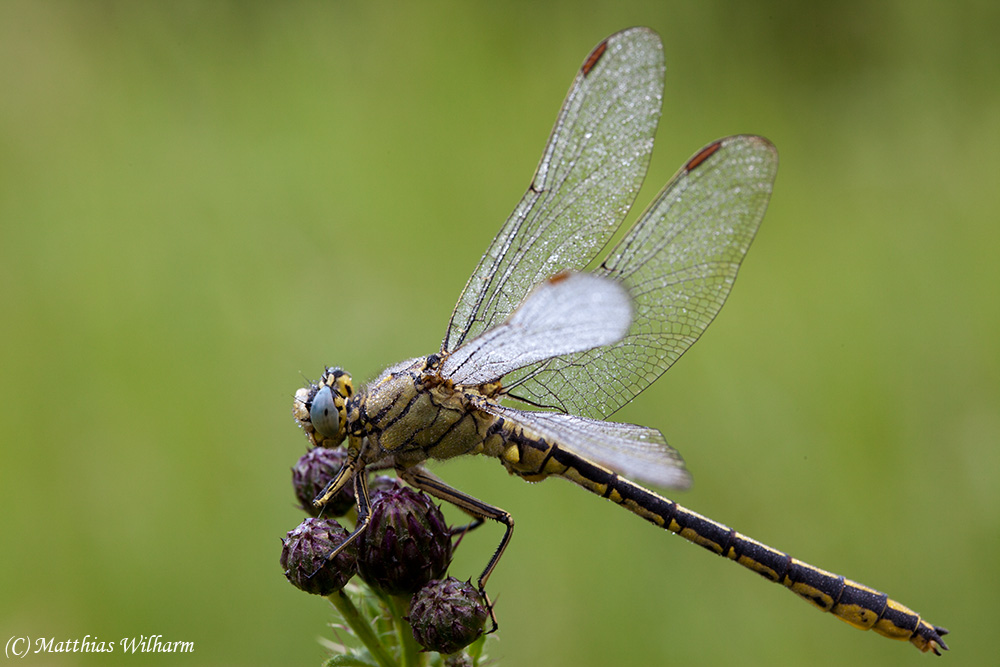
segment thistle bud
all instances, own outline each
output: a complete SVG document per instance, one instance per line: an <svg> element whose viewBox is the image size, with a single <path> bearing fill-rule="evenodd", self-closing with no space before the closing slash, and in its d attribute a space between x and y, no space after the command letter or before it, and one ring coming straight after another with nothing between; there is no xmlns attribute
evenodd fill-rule
<svg viewBox="0 0 1000 667"><path fill-rule="evenodd" d="M414 637L419 644L428 650L446 654L453 653L469 645L481 635L489 612L480 593L472 584L450 577L444 580L433 580L414 595L410 608L409 619Z"/></svg>
<svg viewBox="0 0 1000 667"><path fill-rule="evenodd" d="M372 501L376 500L383 492L390 491L395 491L403 485L397 478L385 475L378 475L371 478L369 482L369 494Z"/></svg>
<svg viewBox="0 0 1000 667"><path fill-rule="evenodd" d="M396 482L392 484L381 483L382 489L373 493L370 524L359 540L359 573L368 584L386 593L411 595L431 580L443 576L450 562L452 554L451 535L440 509L423 493Z"/></svg>
<svg viewBox="0 0 1000 667"><path fill-rule="evenodd" d="M300 458L292 469L292 479L297 499L302 509L311 516L318 516L321 512L327 516L342 516L355 506L355 499L353 485L349 484L331 498L323 508L316 508L311 501L324 489L326 485L339 471L347 457L347 451L342 448L334 449L318 446L312 448Z"/></svg>
<svg viewBox="0 0 1000 667"><path fill-rule="evenodd" d="M305 592L325 596L342 589L357 571L357 549L355 544L350 544L328 563L325 557L346 540L348 533L339 523L331 519L307 518L284 539L280 562L288 581Z"/></svg>

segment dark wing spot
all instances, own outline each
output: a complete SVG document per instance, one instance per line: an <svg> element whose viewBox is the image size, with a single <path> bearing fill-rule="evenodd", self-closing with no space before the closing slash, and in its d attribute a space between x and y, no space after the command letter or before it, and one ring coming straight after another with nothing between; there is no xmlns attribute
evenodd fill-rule
<svg viewBox="0 0 1000 667"><path fill-rule="evenodd" d="M689 160L684 169L689 172L695 169L721 148L721 141L716 141L703 149L697 154Z"/></svg>
<svg viewBox="0 0 1000 667"><path fill-rule="evenodd" d="M555 285L564 281L568 279L572 274L572 272L568 270L563 270L553 275L548 279L548 283Z"/></svg>
<svg viewBox="0 0 1000 667"><path fill-rule="evenodd" d="M595 48L587 58L581 67L581 71L584 76L588 76L592 69L596 65L607 49L607 40L605 40Z"/></svg>

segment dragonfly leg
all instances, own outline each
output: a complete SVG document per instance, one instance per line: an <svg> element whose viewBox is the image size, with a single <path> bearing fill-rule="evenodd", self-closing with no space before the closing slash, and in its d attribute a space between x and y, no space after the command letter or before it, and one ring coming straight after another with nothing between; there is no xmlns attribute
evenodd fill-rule
<svg viewBox="0 0 1000 667"><path fill-rule="evenodd" d="M361 536L369 526L371 520L369 492L368 488L367 475L362 468L354 478L354 484L357 507L357 520L355 528L342 543L325 555L323 563L319 568L309 575L309 579L314 576L331 562L345 548Z"/></svg>
<svg viewBox="0 0 1000 667"><path fill-rule="evenodd" d="M321 492L312 501L314 507L319 508L323 507L331 498L345 487L353 478L357 485L357 479L362 476L365 466L360 460L360 452L349 452L348 457L337 474L329 481Z"/></svg>
<svg viewBox="0 0 1000 667"><path fill-rule="evenodd" d="M415 466L410 468L398 470L398 474L410 484L434 497L452 504L475 519L467 528L471 529L477 527L486 519L491 519L505 525L505 531L501 541L478 580L477 586L489 610L492 626L490 633L497 631L498 625L492 603L485 590L485 584L511 540L514 523L512 515L507 511L488 504L452 487L422 467Z"/></svg>

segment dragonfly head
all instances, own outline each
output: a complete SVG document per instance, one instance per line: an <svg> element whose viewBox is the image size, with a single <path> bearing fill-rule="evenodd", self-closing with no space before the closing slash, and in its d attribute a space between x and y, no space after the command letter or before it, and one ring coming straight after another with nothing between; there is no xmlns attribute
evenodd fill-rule
<svg viewBox="0 0 1000 667"><path fill-rule="evenodd" d="M310 384L296 391L293 414L298 424L306 433L312 445L333 448L339 446L346 436L347 400L353 395L353 386L351 376L340 368L327 368L318 382Z"/></svg>

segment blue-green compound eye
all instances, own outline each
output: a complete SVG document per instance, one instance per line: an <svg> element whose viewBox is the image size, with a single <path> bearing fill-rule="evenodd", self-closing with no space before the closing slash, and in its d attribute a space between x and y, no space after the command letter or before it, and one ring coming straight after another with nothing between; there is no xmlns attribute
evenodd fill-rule
<svg viewBox="0 0 1000 667"><path fill-rule="evenodd" d="M341 413L334 401L333 392L329 386L324 386L317 391L312 401L309 414L311 423L317 432L327 438L338 438L341 433Z"/></svg>

